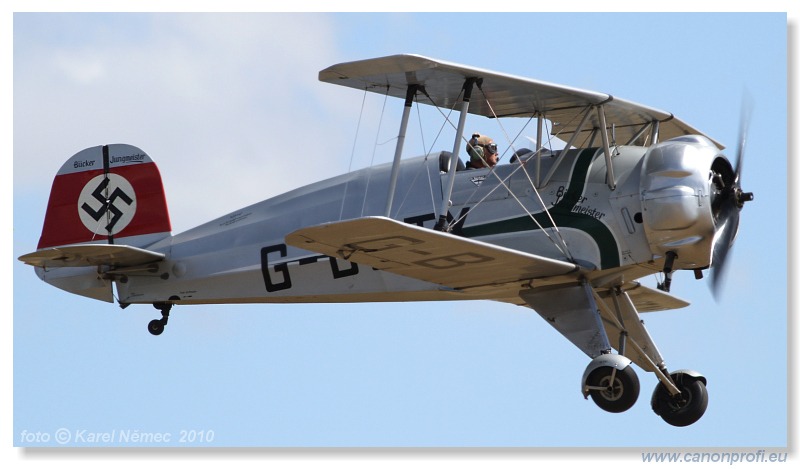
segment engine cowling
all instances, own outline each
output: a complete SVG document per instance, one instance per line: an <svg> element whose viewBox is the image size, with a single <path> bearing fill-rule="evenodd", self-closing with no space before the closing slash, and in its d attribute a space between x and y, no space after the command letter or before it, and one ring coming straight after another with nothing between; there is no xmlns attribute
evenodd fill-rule
<svg viewBox="0 0 800 469"><path fill-rule="evenodd" d="M711 141L701 136L684 136L661 142L649 148L644 157L640 182L643 209L642 221L651 251L655 256L666 256L669 251L676 255L674 269L700 269L710 267L719 208L719 199L724 187L733 183L734 172L729 162Z"/></svg>

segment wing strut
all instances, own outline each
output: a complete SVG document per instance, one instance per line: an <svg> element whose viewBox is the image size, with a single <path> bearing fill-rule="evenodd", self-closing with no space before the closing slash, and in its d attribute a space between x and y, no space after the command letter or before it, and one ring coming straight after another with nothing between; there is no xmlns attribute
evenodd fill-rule
<svg viewBox="0 0 800 469"><path fill-rule="evenodd" d="M659 139L660 126L660 122L657 120L653 120L653 125L651 131L651 145L658 143Z"/></svg>
<svg viewBox="0 0 800 469"><path fill-rule="evenodd" d="M460 109L460 115L449 166L447 186L443 196L439 213L439 218L434 228L436 231L447 231L447 217L449 205L454 186L457 167L462 140L473 87L477 83L479 87L482 81L474 77L469 77L464 82L462 99Z"/></svg>
<svg viewBox="0 0 800 469"><path fill-rule="evenodd" d="M607 170L607 182L609 189L613 191L616 186L616 182L613 169L613 165L607 130L606 118L603 104L600 104L597 108L598 117L600 121L601 129L600 129L605 157Z"/></svg>
<svg viewBox="0 0 800 469"><path fill-rule="evenodd" d="M540 187L541 173L541 156L543 147L542 143L543 137L543 125L544 117L541 112L537 112L537 139L535 151L536 157L536 166L535 187Z"/></svg>
<svg viewBox="0 0 800 469"><path fill-rule="evenodd" d="M391 212L395 190L399 173L399 168L411 109L415 95L420 86L416 84L410 84L407 89L406 97L395 151L389 186L385 215L387 218L391 218Z"/></svg>

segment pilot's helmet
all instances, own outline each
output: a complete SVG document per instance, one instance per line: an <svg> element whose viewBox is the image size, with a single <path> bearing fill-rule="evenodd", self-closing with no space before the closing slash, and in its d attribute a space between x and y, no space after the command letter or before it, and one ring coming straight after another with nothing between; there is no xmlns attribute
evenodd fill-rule
<svg viewBox="0 0 800 469"><path fill-rule="evenodd" d="M470 157L470 160L476 162L482 162L485 156L497 153L497 146L491 138L485 135L482 135L478 133L474 133L467 144L467 152Z"/></svg>

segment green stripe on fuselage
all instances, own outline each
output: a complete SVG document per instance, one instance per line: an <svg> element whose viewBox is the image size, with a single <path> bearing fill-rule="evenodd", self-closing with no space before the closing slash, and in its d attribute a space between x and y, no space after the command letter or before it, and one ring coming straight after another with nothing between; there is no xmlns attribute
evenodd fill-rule
<svg viewBox="0 0 800 469"><path fill-rule="evenodd" d="M602 222L593 216L577 213L572 211L582 198L586 186L587 176L597 149L591 148L580 151L572 171L569 185L563 197L549 210L550 214L558 227L567 227L577 229L586 233L594 239L599 249L601 258L601 270L620 266L618 245L610 229ZM529 215L515 218L463 228L462 235L470 238L510 232L529 231L539 229ZM546 212L539 212L532 217L544 228L549 228L553 226Z"/></svg>

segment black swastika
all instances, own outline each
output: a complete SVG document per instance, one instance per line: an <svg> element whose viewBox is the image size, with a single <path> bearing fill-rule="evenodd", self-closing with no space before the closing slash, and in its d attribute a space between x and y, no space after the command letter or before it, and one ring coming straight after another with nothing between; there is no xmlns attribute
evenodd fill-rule
<svg viewBox="0 0 800 469"><path fill-rule="evenodd" d="M107 211L111 213L111 217L105 228L110 233L123 214L114 204L117 199L120 199L128 205L132 205L133 201L125 192L118 188L113 191L107 201L104 196L104 192L109 183L109 179L103 179L100 185L93 191L92 196L102 204L99 210L95 210L85 202L81 208L96 221L100 221Z"/></svg>

